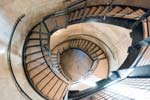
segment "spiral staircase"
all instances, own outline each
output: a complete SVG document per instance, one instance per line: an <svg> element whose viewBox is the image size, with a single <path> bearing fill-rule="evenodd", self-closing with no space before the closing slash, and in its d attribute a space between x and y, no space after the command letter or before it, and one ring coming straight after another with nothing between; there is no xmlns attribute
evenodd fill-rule
<svg viewBox="0 0 150 100"><path fill-rule="evenodd" d="M18 40L13 40L15 36L15 32L26 15L19 17L13 29L8 48L8 62L12 76L19 91L26 98L30 100L34 99L34 94L39 95L39 100L146 100L150 99L149 95L150 93L150 45L150 35L149 31L150 27L149 19L150 13L150 9L147 7L142 7L134 5L124 4L118 3L112 0L109 4L103 4L101 0L97 1L93 0L67 0L63 2L65 6L64 9L57 11L41 18L41 20L32 27L25 37L22 48L22 67L27 81L32 90L35 94L29 93L25 89L18 78L17 74L15 74L15 69L13 66L12 57L11 53L15 51L13 47L14 43ZM118 50L124 50L121 56L113 49L117 44L113 43L112 49L110 44L114 38L115 39L111 33L108 35L113 38L108 44L105 40L100 39L98 36L94 36L95 32L86 35L87 29L84 28L89 25L96 25L96 27L107 26L112 25L119 29L120 28L131 30L132 31L128 34L132 40L130 44L129 39L124 42L123 37L119 40L121 44ZM69 36L69 29L73 29L79 26L81 30L77 31L82 33L79 34L71 33L74 34ZM95 87L88 85L89 86L84 85L89 82L97 84ZM146 95L140 98L139 98L138 94L136 94L136 90L141 95ZM85 80L88 79L90 80L86 83L82 83L81 80ZM92 27L91 30L95 30ZM67 36L63 35L67 33ZM84 31L82 32L82 27ZM76 87L72 86L76 85Z"/></svg>

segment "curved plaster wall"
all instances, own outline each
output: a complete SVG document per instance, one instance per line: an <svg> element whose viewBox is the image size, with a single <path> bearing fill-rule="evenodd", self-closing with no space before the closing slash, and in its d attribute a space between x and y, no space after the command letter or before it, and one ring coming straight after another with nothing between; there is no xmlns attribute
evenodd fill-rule
<svg viewBox="0 0 150 100"><path fill-rule="evenodd" d="M86 22L88 23L83 23L72 25L68 27L65 29L58 30L53 36L52 34L51 41L51 48L53 48L60 43L76 35L83 35L83 36L79 38L85 38L84 35L88 35L97 38L105 43L111 50L111 51L107 48L103 45L105 44L100 43L96 40L93 39L92 41L93 41L99 45L101 45L104 50L106 53L109 59L110 65L110 71L112 71L118 69L122 63L123 63L126 58L128 54L127 52L128 48L131 44L132 40L130 37L130 34L131 30L121 27L113 25L101 23L93 22ZM92 40L88 37L86 39Z"/></svg>
<svg viewBox="0 0 150 100"><path fill-rule="evenodd" d="M11 53L12 59L12 64L15 75L19 83L25 92L34 100L43 100L43 98L36 93L31 87L26 78L25 75L22 64L22 49L25 38L32 26L36 23L44 16L57 10L59 10L63 8L63 0L50 0L52 1L44 0L38 0L40 1L34 0L23 0L25 1L17 0L9 0L5 1L1 1L0 4L0 30L1 28L0 35L1 33L0 40L0 65L1 63L0 70L0 85L1 85L0 89L4 91L1 91L0 93L1 99L4 100L26 100L19 92L16 87L13 81L13 79L11 75L10 70L7 63L7 48L8 44L16 19L23 14L25 14L25 16L18 26L15 32L15 35L12 41L13 41L12 46L12 55Z"/></svg>

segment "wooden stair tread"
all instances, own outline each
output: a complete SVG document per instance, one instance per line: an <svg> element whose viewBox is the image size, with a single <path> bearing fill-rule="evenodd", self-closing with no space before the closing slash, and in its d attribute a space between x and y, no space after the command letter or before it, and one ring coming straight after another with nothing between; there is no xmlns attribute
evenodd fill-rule
<svg viewBox="0 0 150 100"><path fill-rule="evenodd" d="M47 69L45 70L38 75L32 79L35 84L37 84L37 82L41 81L44 77L45 79L45 75L46 76L51 72L49 71L51 70Z"/></svg>
<svg viewBox="0 0 150 100"><path fill-rule="evenodd" d="M83 16L84 17L86 17L90 11L90 8L86 8L84 13Z"/></svg>
<svg viewBox="0 0 150 100"><path fill-rule="evenodd" d="M37 85L38 89L41 90L49 81L50 80L54 77L54 74L52 73L50 73L46 78L42 80L43 81L38 84Z"/></svg>
<svg viewBox="0 0 150 100"><path fill-rule="evenodd" d="M76 11L75 12L75 13L73 17L73 21L74 20L79 16L77 15L81 12L78 10Z"/></svg>
<svg viewBox="0 0 150 100"><path fill-rule="evenodd" d="M95 11L94 16L99 15L104 9L104 7L103 6L99 6L97 10Z"/></svg>
<svg viewBox="0 0 150 100"><path fill-rule="evenodd" d="M56 84L55 82L55 84L49 93L48 96L52 98L54 97L58 89L58 92L60 87L62 83L61 79L60 81L59 79Z"/></svg>
<svg viewBox="0 0 150 100"><path fill-rule="evenodd" d="M116 7L111 10L113 11L110 11L110 12L105 15L107 16L112 16L116 14L117 13L122 10L122 8L118 6L116 6Z"/></svg>
<svg viewBox="0 0 150 100"><path fill-rule="evenodd" d="M100 16L104 16L107 12L109 8L109 6L106 6L103 11L98 15Z"/></svg>
<svg viewBox="0 0 150 100"><path fill-rule="evenodd" d="M67 87L68 86L64 83L63 83L60 88L58 92L55 94L54 99L55 100L62 100L62 95L67 91L65 91Z"/></svg>
<svg viewBox="0 0 150 100"><path fill-rule="evenodd" d="M77 19L81 18L84 12L84 9L81 9L77 18Z"/></svg>
<svg viewBox="0 0 150 100"><path fill-rule="evenodd" d="M56 77L52 78L52 79L42 91L43 93L47 95L55 84L58 80L58 79L59 78Z"/></svg>
<svg viewBox="0 0 150 100"><path fill-rule="evenodd" d="M145 12L143 10L139 9L138 10L128 15L124 16L124 18L129 18L133 19L136 18L140 18L143 14L144 16Z"/></svg>
<svg viewBox="0 0 150 100"><path fill-rule="evenodd" d="M127 7L125 8L113 16L116 17L122 17L129 14L133 12L133 10L131 8Z"/></svg>
<svg viewBox="0 0 150 100"><path fill-rule="evenodd" d="M41 73L41 71L43 71L48 67L44 65L43 65L41 66L40 66L30 72L29 73L29 74L31 78L35 76L36 75Z"/></svg>
<svg viewBox="0 0 150 100"><path fill-rule="evenodd" d="M89 16L93 16L95 12L97 9L96 7L92 7L88 15Z"/></svg>

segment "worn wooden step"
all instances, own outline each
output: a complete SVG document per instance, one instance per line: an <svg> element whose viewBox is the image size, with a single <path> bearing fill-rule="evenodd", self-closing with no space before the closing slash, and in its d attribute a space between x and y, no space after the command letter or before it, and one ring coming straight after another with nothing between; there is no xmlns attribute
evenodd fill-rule
<svg viewBox="0 0 150 100"><path fill-rule="evenodd" d="M139 18L145 14L145 12L141 9L139 9L137 10L132 13L128 15L124 16L124 18L135 19L135 18Z"/></svg>
<svg viewBox="0 0 150 100"><path fill-rule="evenodd" d="M72 13L69 15L69 20L70 22L73 18L75 13L74 12L70 12Z"/></svg>
<svg viewBox="0 0 150 100"><path fill-rule="evenodd" d="M29 38L40 38L40 35L38 34L33 34L33 32Z"/></svg>
<svg viewBox="0 0 150 100"><path fill-rule="evenodd" d="M85 17L89 14L90 10L90 8L86 8L84 12L83 17Z"/></svg>
<svg viewBox="0 0 150 100"><path fill-rule="evenodd" d="M58 78L57 77L53 77L48 83L42 90L43 93L47 95L48 95L51 90L58 80ZM51 98L51 97L50 96L50 98Z"/></svg>
<svg viewBox="0 0 150 100"><path fill-rule="evenodd" d="M100 48L96 46L93 50L90 50L92 51L88 53L91 55L97 51L101 49Z"/></svg>
<svg viewBox="0 0 150 100"><path fill-rule="evenodd" d="M31 34L30 38L36 38L34 37L39 38L41 37L42 38L49 38L48 33L46 32L34 31L32 31L32 36Z"/></svg>
<svg viewBox="0 0 150 100"><path fill-rule="evenodd" d="M83 41L82 40L81 38L78 43L78 45L79 49Z"/></svg>
<svg viewBox="0 0 150 100"><path fill-rule="evenodd" d="M88 46L89 42L90 41L82 40L85 41L81 47L82 50L86 50L84 49Z"/></svg>
<svg viewBox="0 0 150 100"><path fill-rule="evenodd" d="M45 60L41 58L42 59L39 59L35 61L30 63L26 63L27 65L27 69L29 67L36 66L44 62L45 62Z"/></svg>
<svg viewBox="0 0 150 100"><path fill-rule="evenodd" d="M48 96L51 98L54 98L56 93L60 90L59 89L61 86L63 82L60 80L59 79L51 89L49 93L48 92Z"/></svg>
<svg viewBox="0 0 150 100"><path fill-rule="evenodd" d="M47 70L48 67L44 65L40 66L33 70L29 72L30 77L32 78L36 76L42 72L42 71Z"/></svg>
<svg viewBox="0 0 150 100"><path fill-rule="evenodd" d="M81 40L76 40L76 42L75 47L79 47L80 45ZM70 43L69 40L68 42Z"/></svg>
<svg viewBox="0 0 150 100"><path fill-rule="evenodd" d="M38 84L39 83L50 74L51 71L48 69L47 69L43 71L32 79L32 81L35 83L33 84Z"/></svg>
<svg viewBox="0 0 150 100"><path fill-rule="evenodd" d="M37 53L30 55L26 57L26 62L28 62L35 59L40 57L43 56L42 52L38 52L40 53Z"/></svg>
<svg viewBox="0 0 150 100"><path fill-rule="evenodd" d="M75 13L73 17L73 20L77 19L78 16L80 12L80 10L76 10L78 11L75 11Z"/></svg>
<svg viewBox="0 0 150 100"><path fill-rule="evenodd" d="M33 47L42 45L43 44L48 44L48 41L46 40L42 41L44 40L40 41L43 43L41 44L39 40L30 40L27 45L27 47L32 47L33 45Z"/></svg>
<svg viewBox="0 0 150 100"><path fill-rule="evenodd" d="M77 18L78 19L82 18L83 12L84 14L84 9L81 9Z"/></svg>
<svg viewBox="0 0 150 100"><path fill-rule="evenodd" d="M55 55L55 53L51 53L51 58L57 58L58 56L57 52Z"/></svg>
<svg viewBox="0 0 150 100"><path fill-rule="evenodd" d="M25 54L26 52L25 56L26 55L36 52L41 51L41 47L33 47L31 48L27 48Z"/></svg>
<svg viewBox="0 0 150 100"><path fill-rule="evenodd" d="M134 10L128 7L125 8L113 16L116 17L122 17L131 13L135 11Z"/></svg>
<svg viewBox="0 0 150 100"><path fill-rule="evenodd" d="M27 49L35 47L40 47L41 45L42 44L38 44L36 45L32 45L26 46L26 50ZM46 43L45 45L47 45Z"/></svg>
<svg viewBox="0 0 150 100"><path fill-rule="evenodd" d="M119 6L117 6L113 8L110 12L105 15L108 16L112 16L116 14L117 13L123 9Z"/></svg>
<svg viewBox="0 0 150 100"><path fill-rule="evenodd" d="M72 40L72 45L70 46L75 47L76 43L76 40Z"/></svg>
<svg viewBox="0 0 150 100"><path fill-rule="evenodd" d="M77 40L76 48L77 46L79 48L82 40Z"/></svg>
<svg viewBox="0 0 150 100"><path fill-rule="evenodd" d="M104 7L103 6L99 6L97 10L95 11L94 16L96 16L100 14L104 9Z"/></svg>
<svg viewBox="0 0 150 100"><path fill-rule="evenodd" d="M45 89L43 88L47 86L47 85L51 80L51 79L55 77L56 76L52 73L51 72L48 76L43 79L40 83L36 84L37 88L40 90Z"/></svg>
<svg viewBox="0 0 150 100"><path fill-rule="evenodd" d="M66 94L67 88L67 84L63 83L62 83L61 87L59 89L56 93L54 97L54 100L63 100L63 96L65 92Z"/></svg>
<svg viewBox="0 0 150 100"><path fill-rule="evenodd" d="M97 9L97 7L93 7L90 9L90 13L89 11L88 16L94 16L95 12Z"/></svg>
<svg viewBox="0 0 150 100"><path fill-rule="evenodd" d="M93 44L92 42L88 41L88 44L84 49L86 53L87 51Z"/></svg>
<svg viewBox="0 0 150 100"><path fill-rule="evenodd" d="M94 43L92 46L87 49L87 52L90 53L96 46Z"/></svg>
<svg viewBox="0 0 150 100"><path fill-rule="evenodd" d="M79 40L73 40L72 43L71 47L72 46L73 47L77 47L78 43L77 41Z"/></svg>
<svg viewBox="0 0 150 100"><path fill-rule="evenodd" d="M58 61L58 57L50 59L55 62L56 61Z"/></svg>
<svg viewBox="0 0 150 100"><path fill-rule="evenodd" d="M80 48L84 48L83 47L86 41L82 40L80 40L79 43L78 47Z"/></svg>
<svg viewBox="0 0 150 100"><path fill-rule="evenodd" d="M73 41L72 39L69 43L69 47L72 47L73 43Z"/></svg>
<svg viewBox="0 0 150 100"><path fill-rule="evenodd" d="M28 44L26 45L29 46L36 45L40 45L40 41L38 40L29 40Z"/></svg>
<svg viewBox="0 0 150 100"><path fill-rule="evenodd" d="M30 38L27 40L48 40L48 38L37 38L33 37L35 38Z"/></svg>
<svg viewBox="0 0 150 100"><path fill-rule="evenodd" d="M44 61L45 62L41 62L35 65L31 66L27 66L27 69L29 72L35 69L40 66L44 65L44 63L46 67L46 62Z"/></svg>
<svg viewBox="0 0 150 100"><path fill-rule="evenodd" d="M28 61L26 58L26 64L27 64L37 61L41 59L43 59L43 55L35 58L31 58L31 60L29 59Z"/></svg>
<svg viewBox="0 0 150 100"><path fill-rule="evenodd" d="M100 48L98 49L90 55L92 56L90 57L94 58L102 55L103 54L104 54L102 50Z"/></svg>
<svg viewBox="0 0 150 100"><path fill-rule="evenodd" d="M105 16L109 9L109 6L106 6L103 10L99 15L100 16Z"/></svg>
<svg viewBox="0 0 150 100"><path fill-rule="evenodd" d="M97 60L107 59L104 53L97 55L92 59Z"/></svg>

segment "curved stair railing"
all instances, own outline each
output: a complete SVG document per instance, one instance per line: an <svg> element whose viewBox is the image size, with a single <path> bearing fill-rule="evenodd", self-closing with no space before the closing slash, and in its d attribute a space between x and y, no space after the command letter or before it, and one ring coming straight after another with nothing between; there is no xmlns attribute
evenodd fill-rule
<svg viewBox="0 0 150 100"><path fill-rule="evenodd" d="M100 60L105 60L103 59L107 60L108 59L107 56L103 50L98 45L91 41L90 40L82 39L74 38L76 39L73 39L62 42L53 48L51 52L53 53L51 54L56 54L58 53L60 55L65 51L69 49L75 49L80 50L86 53L91 60L92 60L92 64L89 70L88 69L88 73L83 76L84 77L86 78L94 72L97 67L98 64ZM60 63L60 57L60 56L56 58L58 59L51 59L55 62L55 66L58 66L59 69L62 70ZM67 77L70 81L72 80Z"/></svg>
<svg viewBox="0 0 150 100"><path fill-rule="evenodd" d="M25 14L24 14L19 17L18 18L16 21L16 22L12 31L12 33L10 37L10 40L8 45L7 54L8 63L12 77L18 90L26 99L31 100L32 100L30 97L22 88L15 77L13 67L12 69L12 65L11 58L12 60L11 55L11 53L12 49L11 51L13 36L14 38L14 34L18 25L25 16Z"/></svg>
<svg viewBox="0 0 150 100"><path fill-rule="evenodd" d="M53 14L47 16L43 18L45 29L48 31L46 32L48 36L50 33L50 35L59 29L67 27L66 26L66 24L68 22L67 26L68 25L69 25L73 23L76 23L83 21L84 23L83 18L77 15L83 11L80 12L76 10L81 10L84 8L77 9L71 11L72 13L69 12L68 8L66 9L68 10L67 13L69 15L66 15L65 11L60 11ZM121 8L117 6L116 8L115 5L111 13L109 12L110 14L100 14L99 15L100 11L96 11L96 13L94 17L90 15L93 15L94 10L92 10L97 8L93 7L95 8L91 7L85 7L84 9L85 11L84 10L84 20L90 18L94 18L98 16L96 15L103 16L107 16L112 17L116 17L117 15L115 16L116 10L119 11L118 9L121 9ZM139 9L135 11L130 11L132 9L128 8L124 8L126 9L123 9L124 10L119 13L122 13L129 10L129 11L130 13L125 14L127 15L121 16L121 18L123 18L134 19L134 21L136 17L136 20L141 17L144 13L144 11L139 10ZM42 45L42 49L43 47L42 52L43 52L45 47L43 46L47 46L41 41L45 41L41 38L40 41L42 42L40 42ZM47 22L53 22L56 24L50 27L49 23ZM70 18L69 21L66 22L65 17L66 16L71 16L67 18ZM103 6L105 7L102 12L103 13L104 13L107 7L108 10L107 6ZM62 22L58 21L60 20L59 18L65 19L61 21L64 21ZM41 36L39 37L43 36L40 34L44 33L45 32L38 32ZM47 59L45 54L43 53L45 60ZM48 53L51 52L46 50L47 54ZM139 12L143 12L141 13L139 15ZM100 7L98 6L97 6L98 8ZM135 15L135 16L132 15L136 14ZM119 18L120 16L118 14ZM45 48L50 48L48 47L47 47ZM78 20L81 19L82 19L82 20ZM48 64L48 59L47 62ZM90 10L87 10L88 9ZM71 17L72 16L74 17ZM76 21L78 22L75 22ZM49 65L50 67L50 64Z"/></svg>
<svg viewBox="0 0 150 100"><path fill-rule="evenodd" d="M49 49L47 52L47 50L49 47L49 34L43 32L43 28L41 23L39 23L40 27L39 28L39 32L35 31L33 31L31 32L26 40L24 47L23 55L24 53L24 55L23 59L25 71L30 83L31 83L33 87L40 95L46 99L52 98L57 100L58 99L62 99L66 90L67 90L68 84L66 81L57 75L52 71L50 66L51 66L49 62L51 61L50 57L48 56L52 55L49 53Z"/></svg>
<svg viewBox="0 0 150 100"><path fill-rule="evenodd" d="M80 0L83 2L79 2L69 6L64 10L56 12L47 16L42 19L42 22L40 22L32 28L32 29L29 33L24 44L23 55L23 62L25 71L28 78L28 80L32 86L37 92L39 94L46 99L51 99L49 98L56 99L63 99L64 95L65 95L65 91L67 91L68 83L64 81L63 76L56 74L52 71L50 67L51 65L52 64L48 62L51 60L50 56L52 55L50 49L50 36L56 31L62 28L65 28L67 24L68 25L79 23L87 21L91 21L91 19L95 19L92 21L104 22L107 18L105 17L112 18L118 18L130 20L131 19L135 21L142 17L148 9L141 9L143 8L125 6L117 5L111 5L111 7L107 5L88 6L86 5L87 1L85 0ZM14 31L18 24L20 19L19 19L16 24L12 33L8 48L8 60L10 68L16 84L20 91L29 99L31 99L21 88L18 83L13 74L13 70L11 68L11 55L10 57L11 51L11 43ZM149 38L149 24L148 20L146 17L146 22L144 26L147 30L146 29L147 35ZM143 53L143 56L146 56L145 52L150 50L149 49L148 47L144 52L140 52L140 54ZM47 84L39 84L43 81ZM34 56L32 55L36 55L34 59L30 56ZM51 81L55 82L52 86ZM37 77L37 76L41 74L43 76ZM66 18L70 18L67 21ZM34 52L30 52L28 51L33 51L34 49ZM30 63L30 69L28 66ZM37 66L32 66L32 65L36 65ZM45 88L49 87L49 89ZM139 58L142 59L143 57ZM61 95L57 95L60 94L61 92ZM59 20L62 19L61 21ZM132 23L127 23L130 24ZM41 60L43 61L38 61ZM31 72L34 71L36 72Z"/></svg>

